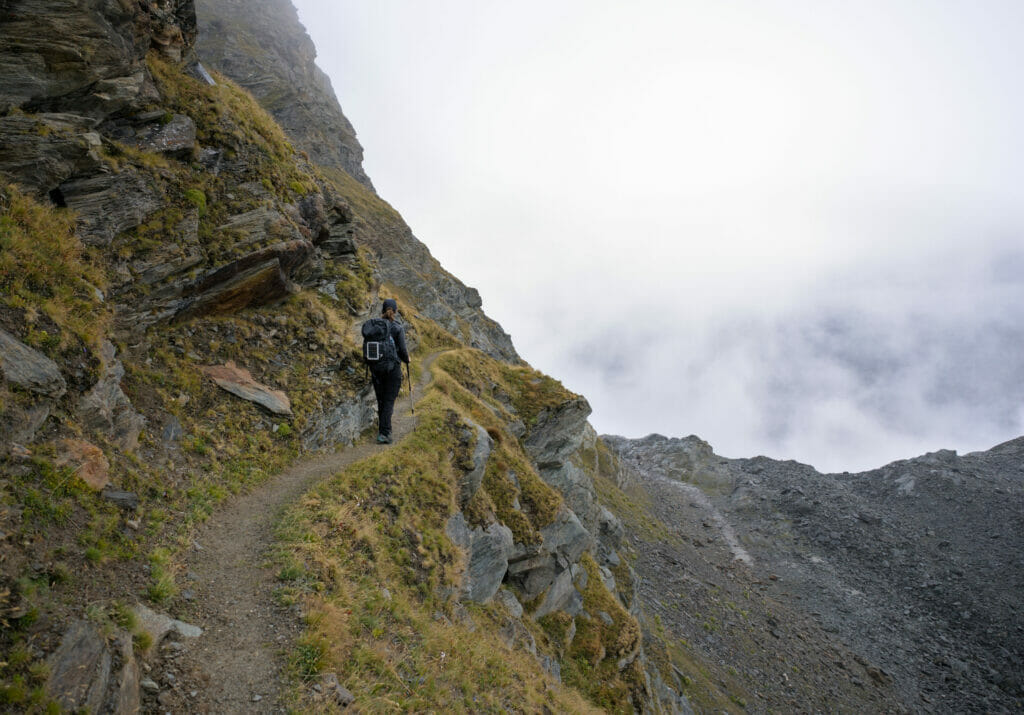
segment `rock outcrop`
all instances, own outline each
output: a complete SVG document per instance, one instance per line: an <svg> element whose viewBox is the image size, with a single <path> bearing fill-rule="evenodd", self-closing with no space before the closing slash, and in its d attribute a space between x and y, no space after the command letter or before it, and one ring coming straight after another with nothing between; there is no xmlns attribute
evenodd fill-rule
<svg viewBox="0 0 1024 715"><path fill-rule="evenodd" d="M76 113L101 118L125 110L142 97L153 96L155 88L142 59L153 47L171 58L180 59L182 52L194 42L196 28L193 0L172 0L157 4L128 0L114 3L97 0L69 3L52 0L13 0L5 4L0 28L0 115L18 107L33 112L50 112L73 108Z"/></svg>

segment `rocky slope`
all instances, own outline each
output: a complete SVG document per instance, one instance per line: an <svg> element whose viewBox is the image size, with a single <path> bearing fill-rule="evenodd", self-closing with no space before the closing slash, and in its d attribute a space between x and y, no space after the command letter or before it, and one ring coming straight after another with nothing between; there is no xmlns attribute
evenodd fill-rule
<svg viewBox="0 0 1024 715"><path fill-rule="evenodd" d="M195 51L205 64L219 70L253 94L274 117L299 148L307 152L311 160L322 166L343 170L369 189L374 188L362 165L363 151L353 127L343 113L328 78L315 64L316 48L299 22L296 9L288 2L247 3L240 0L201 0L195 4L201 29Z"/></svg>
<svg viewBox="0 0 1024 715"><path fill-rule="evenodd" d="M1020 583L1020 562L1011 558L1020 525L1019 444L976 460L939 455L894 466L892 475L841 478L764 460L723 460L700 441L609 440L620 458L592 431L587 401L520 362L508 335L483 312L479 295L444 270L394 210L376 195L360 164L361 151L290 4L279 0L248 6L229 0L192 1L13 0L0 17L0 637L0 709L15 712L83 709L122 712L218 707L205 685L219 668L204 668L209 609L195 594L223 593L222 572L190 572L199 524L210 534L240 491L265 504L282 473L308 473L311 453L350 448L373 423L373 398L358 361L357 328L384 294L398 297L418 369L435 359L405 440L330 475L290 505L260 558L275 569L255 580L264 628L282 633L275 700L246 702L246 711L368 709L662 712L1013 709L1020 685L1019 603L1003 585ZM971 556L969 523L1000 517L984 557ZM965 495L922 537L920 527L950 491ZM218 629L242 627L230 612L218 615Z"/></svg>
<svg viewBox="0 0 1024 715"><path fill-rule="evenodd" d="M713 543L720 547L714 561L764 585L766 594L788 607L796 621L776 619L773 629L784 640L801 621L833 635L860 661L875 664L878 678L891 681L903 707L915 712L1016 712L1022 707L1024 660L1024 561L1020 557L1024 532L1024 437L986 451L960 456L945 450L859 474L820 474L807 465L764 458L724 459L698 438L674 439L654 435L640 440L605 437L636 483L674 517L700 526L688 537L708 554ZM648 567L637 566L641 575L658 579L659 560L647 558Z"/></svg>
<svg viewBox="0 0 1024 715"><path fill-rule="evenodd" d="M330 175L339 178L332 170L341 170L372 190L362 166L362 150L351 124L342 112L328 78L315 64L316 51L289 0L271 0L255 6L238 0L202 0L196 4L200 30L197 51L206 65L219 70L252 93L283 127L293 142ZM357 239L375 254L382 282L403 288L427 316L466 343L502 360L518 360L511 338L481 310L482 301L477 290L467 287L443 269L395 211L381 202L375 211L364 213L352 230Z"/></svg>
<svg viewBox="0 0 1024 715"><path fill-rule="evenodd" d="M580 456L595 444L586 401L520 362L507 335L482 312L479 295L445 272L361 174L351 132L317 160L317 138L302 132L303 118L283 113L290 137L255 99L195 53L196 18L190 1L65 3L26 0L5 5L0 45L0 176L0 284L0 540L5 544L0 563L0 706L9 710L163 711L169 703L200 702L174 674L173 662L203 630L169 616L202 615L184 561L197 526L239 491L255 489L308 452L350 445L373 423L372 396L359 365L356 328L385 292L398 297L417 359L444 352L411 442L384 453L386 471L368 483L351 474L315 500L349 496L337 509L367 504L357 537L372 545L354 572L302 549L349 534L312 525L279 577L283 596L328 618L376 572L378 589L366 597L353 652L332 654L309 645L320 626L284 609L290 631L308 629L278 673L294 687L289 702L319 707L332 665L361 698L381 698L379 677L415 666L441 689L415 695L403 679L386 702L416 697L414 708L436 708L449 691L504 707L589 709L581 695L611 710L678 708L683 699L649 670L635 619L625 608L629 581L615 582L622 525L600 506ZM286 42L246 44L260 73L256 94L283 76L341 128L348 125L312 62L311 48L289 5L269 3L244 13L237 39L261 38L269 22ZM366 647L387 650L397 636L373 623L398 616L393 632L434 630L429 647L404 640L397 661L367 675ZM450 653L459 643L476 650L458 675L431 648ZM319 518L312 502L300 500L294 520ZM378 584L404 607L383 612ZM497 683L485 677L506 661L518 664ZM239 46L226 43L223 69L241 71L230 59ZM270 110L280 109L272 92L261 96ZM344 539L330 558L350 552Z"/></svg>

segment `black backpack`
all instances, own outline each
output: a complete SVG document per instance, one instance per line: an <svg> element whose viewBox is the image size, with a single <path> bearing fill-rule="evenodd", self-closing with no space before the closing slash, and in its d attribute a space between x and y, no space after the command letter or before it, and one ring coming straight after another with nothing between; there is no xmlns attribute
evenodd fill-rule
<svg viewBox="0 0 1024 715"><path fill-rule="evenodd" d="M365 363L374 374L381 374L391 371L398 363L398 357L396 345L392 335L389 321L382 318L372 318L363 323L362 327L363 345L363 358Z"/></svg>

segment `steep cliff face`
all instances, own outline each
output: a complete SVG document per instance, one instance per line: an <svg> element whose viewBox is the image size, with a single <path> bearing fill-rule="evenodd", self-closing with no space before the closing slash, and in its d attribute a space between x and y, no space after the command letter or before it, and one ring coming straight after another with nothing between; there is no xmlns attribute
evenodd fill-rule
<svg viewBox="0 0 1024 715"><path fill-rule="evenodd" d="M374 187L362 168L363 150L351 124L342 112L328 77L315 65L316 49L299 22L297 12L290 2L263 2L255 4L236 0L198 0L196 8L200 29L196 50L204 63L224 73L253 94L285 130L299 149L307 152L311 160L321 166L343 170L369 189Z"/></svg>
<svg viewBox="0 0 1024 715"><path fill-rule="evenodd" d="M362 149L342 111L327 78L315 64L315 49L289 0L271 0L256 6L236 0L202 0L196 4L200 29L197 51L201 60L250 90L267 110L279 121L297 147L305 151L337 185L344 187L350 183L349 176L371 191L372 186L362 167ZM399 214L377 198L361 199L350 189L343 192L351 203L371 202L372 210L360 211L352 229L358 241L374 254L381 282L400 288L424 313L462 341L500 359L510 361L519 360L509 335L483 312L480 294L444 270L422 242L418 241Z"/></svg>

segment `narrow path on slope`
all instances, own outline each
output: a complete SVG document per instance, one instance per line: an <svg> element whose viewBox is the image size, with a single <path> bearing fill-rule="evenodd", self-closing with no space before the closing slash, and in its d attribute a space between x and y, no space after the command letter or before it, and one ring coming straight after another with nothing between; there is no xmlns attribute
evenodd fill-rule
<svg viewBox="0 0 1024 715"><path fill-rule="evenodd" d="M162 662L149 676L162 688L157 702L147 699L146 712L239 713L266 713L285 712L279 701L284 649L301 630L295 612L277 605L272 594L276 586L275 570L266 565L276 523L282 511L319 481L390 446L368 443L299 462L250 493L235 499L200 528L186 559L187 578L182 586L195 594L187 617L205 631L197 641L164 644ZM409 411L408 391L397 400L393 429L396 442L409 435L418 422ZM430 379L430 368L438 352L425 358L422 375L414 390L413 401L418 401Z"/></svg>

